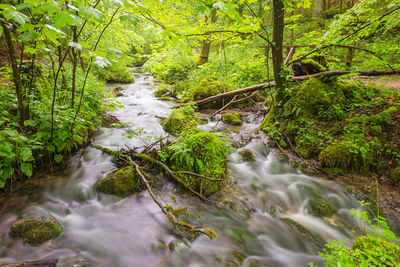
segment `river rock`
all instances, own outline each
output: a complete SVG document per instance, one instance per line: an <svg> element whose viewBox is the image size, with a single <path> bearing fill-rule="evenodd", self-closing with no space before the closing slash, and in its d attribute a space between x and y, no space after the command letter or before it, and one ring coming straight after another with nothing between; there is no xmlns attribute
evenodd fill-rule
<svg viewBox="0 0 400 267"><path fill-rule="evenodd" d="M97 181L96 186L97 191L103 193L116 195L122 197L126 197L135 193L141 192L145 189L145 185L140 178L138 174L134 168L130 166L128 166L113 172L105 177Z"/></svg>
<svg viewBox="0 0 400 267"><path fill-rule="evenodd" d="M54 220L47 222L42 220L34 219L23 219L15 221L11 226L9 233L11 237L16 238L20 238L24 241L22 242L33 245L38 245L44 242L57 237L64 231Z"/></svg>
<svg viewBox="0 0 400 267"><path fill-rule="evenodd" d="M255 161L255 157L253 152L251 150L247 149L244 149L238 152L238 153L242 158L244 161L249 162L253 162Z"/></svg>

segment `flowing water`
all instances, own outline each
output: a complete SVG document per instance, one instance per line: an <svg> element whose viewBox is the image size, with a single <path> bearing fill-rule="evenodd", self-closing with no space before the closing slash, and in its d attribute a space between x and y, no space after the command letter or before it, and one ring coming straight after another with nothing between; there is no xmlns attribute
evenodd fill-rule
<svg viewBox="0 0 400 267"><path fill-rule="evenodd" d="M256 162L243 162L236 151L229 157L229 175L234 182L227 196L229 204L219 207L203 203L192 196L176 192L173 183L165 183L158 195L165 203L173 203L168 194L176 195L179 206L190 206L194 224L202 224L216 231L218 238L213 241L202 235L193 241L178 241L171 225L147 193L143 192L124 199L97 193L94 189L95 182L117 168L112 164L112 157L90 146L71 159L66 168L41 179L8 198L0 210L0 264L18 261L59 258L59 266L74 266L71 262L88 261L91 266L226 266L227 259L234 261L241 257L243 266L307 266L307 262L321 263L321 258L317 256L318 242L309 241L318 235L327 242L336 239L344 240L348 246L352 237L351 230L357 223L352 219L350 209L358 207L357 200L338 184L302 174L279 159L276 153L267 147L265 137L256 131L261 119L247 116L245 125L238 127L228 127L217 119L201 127L205 129L229 129L231 141L255 152ZM123 86L125 95L117 99L125 106L112 112L121 122L128 123L121 128L100 128L94 139L93 143L115 149L144 145L146 141L141 137L129 139L125 134L143 127L148 135L157 136L166 135L160 124L160 118L168 116L174 103L159 101L152 96L156 88L151 76L137 73L136 83ZM8 236L9 227L13 221L33 213L39 214L48 213L65 229L60 237L36 247L22 244L21 240L14 240ZM336 207L339 213L331 218L320 218L310 215L309 205L310 197L306 188L313 188L327 201ZM290 218L310 230L313 234L293 224L282 218ZM173 243L174 249L169 248Z"/></svg>

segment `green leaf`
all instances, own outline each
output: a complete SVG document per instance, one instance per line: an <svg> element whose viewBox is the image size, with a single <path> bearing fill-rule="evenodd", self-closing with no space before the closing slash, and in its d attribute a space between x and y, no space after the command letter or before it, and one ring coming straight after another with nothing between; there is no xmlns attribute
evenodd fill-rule
<svg viewBox="0 0 400 267"><path fill-rule="evenodd" d="M25 120L24 122L24 126L28 127L29 126L33 127L37 125L36 121L34 120Z"/></svg>
<svg viewBox="0 0 400 267"><path fill-rule="evenodd" d="M122 8L123 6L123 2L118 0L113 0L108 2L107 2L104 7L107 9L114 8L114 7L117 8Z"/></svg>
<svg viewBox="0 0 400 267"><path fill-rule="evenodd" d="M20 37L22 41L22 42L26 42L38 40L39 38L39 34L36 32L24 32L24 33L20 35Z"/></svg>
<svg viewBox="0 0 400 267"><path fill-rule="evenodd" d="M83 5L79 7L79 11L85 19L93 18L97 20L101 20L102 16L103 18L103 13L96 9L86 6Z"/></svg>
<svg viewBox="0 0 400 267"><path fill-rule="evenodd" d="M24 162L30 161L34 160L32 153L32 150L28 147L23 147L20 152L19 155Z"/></svg>
<svg viewBox="0 0 400 267"><path fill-rule="evenodd" d="M122 22L127 22L135 26L137 26L139 20L138 19L138 18L132 15L128 14L124 14L119 17Z"/></svg>
<svg viewBox="0 0 400 267"><path fill-rule="evenodd" d="M54 145L49 145L51 146L47 146L46 149L51 152L55 152L55 148L56 149Z"/></svg>
<svg viewBox="0 0 400 267"><path fill-rule="evenodd" d="M58 155L55 155L54 159L56 163L60 163L63 159L63 156L60 154L56 154Z"/></svg>
<svg viewBox="0 0 400 267"><path fill-rule="evenodd" d="M8 8L3 11L3 14L5 18L9 20L13 20L19 24L23 24L28 21L29 21L29 18L25 15L24 14L17 11L16 11L14 7L10 8Z"/></svg>
<svg viewBox="0 0 400 267"><path fill-rule="evenodd" d="M82 49L82 45L78 43L72 42L71 41L68 45L71 47L75 48L81 51Z"/></svg>
<svg viewBox="0 0 400 267"><path fill-rule="evenodd" d="M33 173L33 167L31 163L22 163L21 166L21 170L26 176L31 177Z"/></svg>

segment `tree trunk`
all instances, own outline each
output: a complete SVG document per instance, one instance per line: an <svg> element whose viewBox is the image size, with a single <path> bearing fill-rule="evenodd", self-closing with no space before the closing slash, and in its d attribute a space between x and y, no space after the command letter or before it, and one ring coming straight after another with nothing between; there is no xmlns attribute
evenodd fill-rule
<svg viewBox="0 0 400 267"><path fill-rule="evenodd" d="M284 20L284 5L282 0L273 0L273 43L272 52L273 66L275 85L277 92L276 99L278 103L283 100L284 79L281 77L281 73L283 62L283 42Z"/></svg>
<svg viewBox="0 0 400 267"><path fill-rule="evenodd" d="M13 80L15 87L17 96L18 104L18 109L20 113L20 127L23 128L24 126L24 122L26 117L25 112L23 101L23 90L17 58L13 44L12 39L10 32L8 28L5 24L4 21L1 21L2 27L3 28L6 41L9 55L11 63L13 74Z"/></svg>
<svg viewBox="0 0 400 267"><path fill-rule="evenodd" d="M199 59L197 65L200 66L208 62L211 46L211 41L209 40L206 40L202 41L202 46ZM214 24L217 20L217 10L215 9L212 10L211 19L211 24Z"/></svg>

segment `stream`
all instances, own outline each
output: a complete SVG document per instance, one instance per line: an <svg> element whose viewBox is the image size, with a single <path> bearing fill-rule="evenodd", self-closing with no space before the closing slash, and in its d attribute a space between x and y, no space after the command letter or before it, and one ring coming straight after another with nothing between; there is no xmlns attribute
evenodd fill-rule
<svg viewBox="0 0 400 267"><path fill-rule="evenodd" d="M224 125L218 117L201 127L206 130L216 128L227 132L232 141L255 152L256 162L243 162L236 151L231 154L229 160L229 175L233 182L233 189L227 196L229 204L221 207L204 203L192 196L177 192L173 183L167 181L156 195L166 203L174 203L168 194L176 195L178 206L190 206L192 216L190 223L203 225L216 231L218 238L212 241L206 236L201 236L193 241L178 240L171 225L146 191L123 199L113 196L97 193L94 188L96 181L116 169L110 156L91 146L84 149L69 161L67 167L40 179L9 197L0 208L0 264L22 261L59 258L58 266L80 266L79 261L87 261L93 266L227 266L227 261L236 262L243 260L242 266L306 266L311 261L321 265L322 259L317 255L318 245L311 240L315 234L327 242L337 239L343 240L347 246L351 244L352 230L358 223L352 218L350 209L359 207L356 198L341 186L331 181L305 175L293 168L286 162L279 159L277 152L268 148L265 136L257 131L261 118L247 116L242 127ZM122 128L99 128L92 143L114 149L144 145L146 142L143 137L129 138L123 134L141 127L151 136L166 136L160 124L160 118L167 117L175 103L157 100L153 94L156 89L156 84L150 75L137 73L135 83L122 86L124 95L116 99L125 107L109 112L125 124ZM9 227L16 219L35 212L48 212L65 229L62 235L37 247L22 244L21 240L12 239L8 235ZM303 188L313 188L327 201L338 209L338 214L330 218L321 218L311 215L309 209L310 197ZM289 218L310 230L311 234L281 219Z"/></svg>

